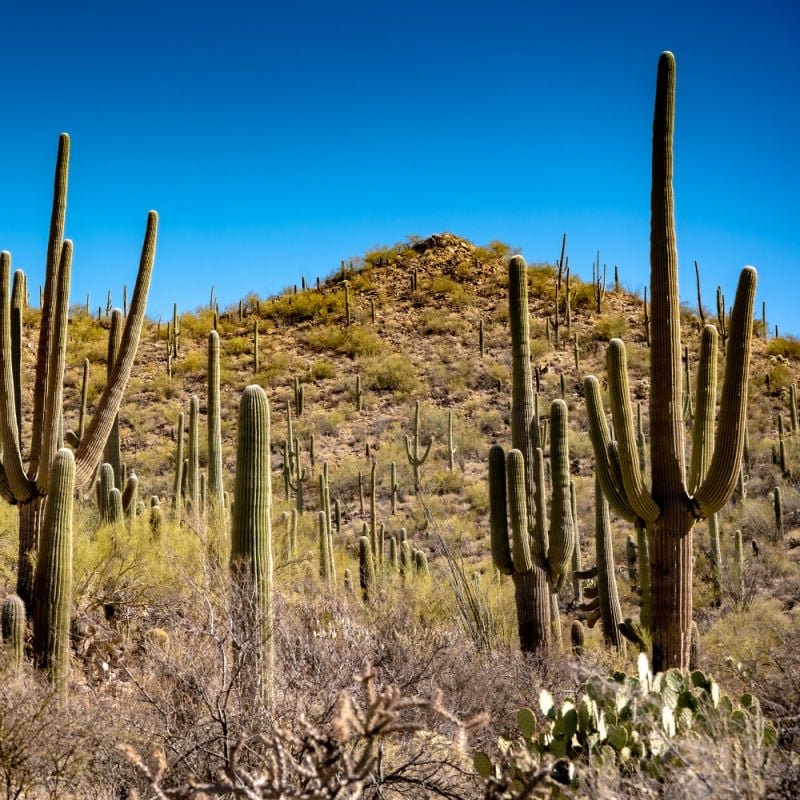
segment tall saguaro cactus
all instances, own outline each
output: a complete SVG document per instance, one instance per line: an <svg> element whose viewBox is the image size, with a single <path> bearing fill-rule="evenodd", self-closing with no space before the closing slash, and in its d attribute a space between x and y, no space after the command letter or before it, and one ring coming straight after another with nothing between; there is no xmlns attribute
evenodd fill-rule
<svg viewBox="0 0 800 800"><path fill-rule="evenodd" d="M241 597L248 605L242 616L244 641L239 643L253 654L252 664L262 700L270 703L274 657L272 596L273 592L273 569L271 531L271 516L272 500L270 446L270 419L269 404L265 392L258 385L249 385L243 392L239 405L237 451L233 512L232 519L230 564L233 577Z"/></svg>
<svg viewBox="0 0 800 800"><path fill-rule="evenodd" d="M61 449L54 458L50 481L50 491L47 501L35 577L36 606L34 616L34 638L33 647L36 665L46 672L51 683L61 692L65 689L68 675L70 615L72 584L72 517L75 476L75 461L71 450Z"/></svg>
<svg viewBox="0 0 800 800"><path fill-rule="evenodd" d="M493 561L501 573L511 575L514 582L520 644L522 651L547 650L551 643L551 613L548 581L549 571L547 562L548 534L544 518L544 503L537 479L542 463L532 431L538 433L535 401L530 361L530 338L527 289L527 266L522 256L514 256L509 263L509 303L512 346L512 448L507 459L500 445L493 446L489 453L490 513ZM512 544L509 548L508 522L510 521Z"/></svg>
<svg viewBox="0 0 800 800"><path fill-rule="evenodd" d="M697 460L693 457L688 483L686 477L682 416L681 341L672 177L675 86L675 59L668 51L659 60L653 128L651 211L651 345L650 394L651 486L648 491L639 466L628 387L624 343L613 339L608 350L609 392L617 443L611 443L599 403L596 379L587 379L587 396L597 472L611 507L646 530L650 547L653 667L656 672L670 667L689 668L692 603L692 529L695 521L716 513L731 495L736 483L744 446L746 406L756 272L749 266L742 271L728 328L727 359L715 442L712 449L710 426L698 419L693 434ZM698 372L698 404L706 402L713 416L709 356L701 352L701 366ZM704 335L704 350L710 345Z"/></svg>
<svg viewBox="0 0 800 800"><path fill-rule="evenodd" d="M208 339L207 395L208 411L207 435L208 441L208 481L209 503L212 521L219 526L223 519L224 496L222 450L220 379L220 343L218 333L213 329L209 334Z"/></svg>
<svg viewBox="0 0 800 800"><path fill-rule="evenodd" d="M72 243L63 238L65 222L70 141L65 133L59 139L42 305L42 312L33 393L32 440L28 448L20 448L19 435L21 424L16 407L9 286L10 257L6 252L0 259L0 437L2 441L2 459L0 471L0 496L21 508L17 592L30 612L33 604L33 559L38 549L44 499L47 495L50 469L57 449L60 427L72 250ZM89 425L75 453L75 483L80 486L90 479L98 463L117 414L133 365L143 321L155 253L158 220L157 213L150 211L135 286L114 366ZM23 463L22 450L30 453L27 468Z"/></svg>

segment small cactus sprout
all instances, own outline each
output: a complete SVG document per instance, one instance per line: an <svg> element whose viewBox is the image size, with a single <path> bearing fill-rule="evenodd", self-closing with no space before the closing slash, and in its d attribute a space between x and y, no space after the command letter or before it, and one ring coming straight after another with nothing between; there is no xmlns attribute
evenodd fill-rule
<svg viewBox="0 0 800 800"><path fill-rule="evenodd" d="M574 620L571 625L570 635L572 648L573 653L577 656L583 655L584 650L585 634L583 626L581 622L577 620Z"/></svg>
<svg viewBox="0 0 800 800"><path fill-rule="evenodd" d="M420 576L430 577L430 574L427 556L425 552L421 550L416 550L414 553L414 563L416 574Z"/></svg>
<svg viewBox="0 0 800 800"><path fill-rule="evenodd" d="M163 526L163 522L162 513L158 496L152 495L150 503L150 512L149 523L152 540L158 542L161 537Z"/></svg>
<svg viewBox="0 0 800 800"><path fill-rule="evenodd" d="M23 601L13 593L4 599L0 613L0 623L2 631L2 641L12 672L17 673L21 670L24 659L25 629L25 609Z"/></svg>

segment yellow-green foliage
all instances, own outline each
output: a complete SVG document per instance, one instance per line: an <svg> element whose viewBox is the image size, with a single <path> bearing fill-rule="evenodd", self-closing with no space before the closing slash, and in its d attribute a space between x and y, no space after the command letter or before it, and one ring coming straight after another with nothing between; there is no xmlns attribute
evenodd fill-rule
<svg viewBox="0 0 800 800"><path fill-rule="evenodd" d="M118 526L108 525L99 526L96 510L83 508L76 511L73 563L74 577L74 608L95 608L107 603L136 607L159 607L165 610L180 597L184 596L188 583L202 581L206 552L197 535L187 528L176 528L166 518L159 541L152 540L147 513L130 525L127 521Z"/></svg>
<svg viewBox="0 0 800 800"><path fill-rule="evenodd" d="M780 356L791 359L796 361L800 361L800 339L794 336L780 336L769 341L766 347L766 354L772 356Z"/></svg>
<svg viewBox="0 0 800 800"><path fill-rule="evenodd" d="M440 309L432 308L422 309L420 316L420 323L419 328L421 332L428 335L433 334L439 335L448 334L463 336L466 330L466 325L462 316L457 313L448 313Z"/></svg>
<svg viewBox="0 0 800 800"><path fill-rule="evenodd" d="M350 357L376 355L383 350L384 346L378 336L372 331L359 326L342 327L341 325L329 325L311 330L305 337L306 344L314 351L330 350L341 355L345 355Z"/></svg>
<svg viewBox="0 0 800 800"><path fill-rule="evenodd" d="M614 338L624 338L629 330L628 318L620 314L611 312L605 312L599 316L595 323L594 330L596 338L605 341L609 341Z"/></svg>
<svg viewBox="0 0 800 800"><path fill-rule="evenodd" d="M449 277L442 275L437 275L431 280L430 287L430 291L434 298L441 298L454 307L458 308L462 308L468 305L472 302L472 298L463 285Z"/></svg>
<svg viewBox="0 0 800 800"><path fill-rule="evenodd" d="M295 323L303 321L313 321L325 323L331 319L341 317L344 312L344 291L333 289L324 293L313 289L296 293L287 292L269 301L263 305L263 312L266 317L288 323Z"/></svg>
<svg viewBox="0 0 800 800"><path fill-rule="evenodd" d="M365 388L377 391L390 391L400 398L406 397L417 390L419 383L413 363L407 357L397 354L393 354L385 358L374 358L364 362L363 367L363 381Z"/></svg>
<svg viewBox="0 0 800 800"><path fill-rule="evenodd" d="M552 302L555 300L556 281L557 271L554 267L547 265L543 266L528 267L528 283L529 293L532 300L542 300Z"/></svg>

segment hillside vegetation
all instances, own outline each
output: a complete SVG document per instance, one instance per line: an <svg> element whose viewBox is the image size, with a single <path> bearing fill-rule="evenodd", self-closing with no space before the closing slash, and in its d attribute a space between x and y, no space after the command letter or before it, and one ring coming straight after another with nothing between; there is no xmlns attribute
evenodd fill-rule
<svg viewBox="0 0 800 800"><path fill-rule="evenodd" d="M232 493L239 398L246 384L265 387L271 408L273 554L275 562L275 706L269 713L246 704L246 682L228 664L233 619L225 570L227 539L194 512L175 525L171 508L175 471L177 418L195 394L200 400L199 466L206 470L207 339L215 318L211 308L178 315L177 355L168 359L172 323L147 321L120 417L123 461L139 478L139 497L159 496L164 511L159 536L152 534L149 509L124 524L101 523L94 490L76 504L71 662L68 701L56 707L26 665L19 682L5 682L0 771L21 796L109 793L125 786L147 792L143 771L116 746L123 743L142 757L163 788L213 780L240 741L247 741L244 765L259 773L282 748L296 757L338 745L341 758L373 745L369 723L341 738L342 691L364 704L415 701L387 714L391 727L365 787L400 796L480 796L483 792L472 754L485 751L511 789L515 770L529 779L546 761L497 742L517 740L519 709L537 708L542 688L561 702L594 675L637 672L635 653L605 648L599 626L587 631L579 653L570 648L570 622L581 617L570 581L559 592L564 646L547 660L519 654L512 586L491 565L488 516L487 459L490 445L510 442L511 355L508 328L507 247L496 242L483 249L448 233L376 251L320 280L271 298L250 297L219 313L224 485ZM712 781L719 796L759 795L798 774L788 754L797 747L799 550L795 438L790 425L790 388L800 368L794 340L765 338L754 339L748 417L750 448L746 492L721 513L722 584L715 590L706 525L697 524L694 562L695 614L700 636L699 667L733 697L752 691L780 736L774 746L761 747L749 729L744 744L687 737L659 771L606 769L593 763L581 789L657 796L666 784L688 790ZM542 265L528 269L532 351L544 419L553 399L563 397L569 409L570 476L575 484L582 563L594 564L594 470L583 397L583 375L604 375L607 339L620 335L626 342L632 391L648 434L648 356L642 299L609 280L598 304L598 286L570 277L569 325L563 287L555 309L557 267ZM71 308L64 413L66 429L77 427L83 358L90 359L89 408L105 382L108 317ZM365 605L358 590L358 540L370 522L371 471L375 464L375 519L397 543L404 532L413 549L424 553L428 571L379 571L374 593ZM318 475L327 464L330 497L341 506L341 529L333 534L336 581L320 578ZM287 542L288 513L296 504L295 490L285 495L283 464L289 408L306 475L295 549ZM625 564L630 525L611 517L616 579L624 617L637 618L639 602ZM0 576L6 594L15 590L16 518L6 506ZM416 489L403 438L413 436L415 402L419 401L422 448L433 441ZM685 308L682 331L694 375L701 327L698 315ZM30 308L25 315L25 341L36 341L39 312ZM738 528L744 540L743 574L737 573L733 533ZM783 531L776 530L773 488L782 489ZM777 419L785 415L784 472L773 461L781 451ZM452 736L471 724L470 737L453 750ZM368 693L397 687L404 701ZM453 466L449 466L448 417L452 412ZM391 463L396 465L397 493L392 512ZM301 414L296 403L295 378L303 391ZM404 724L413 723L427 732L408 735Z"/></svg>

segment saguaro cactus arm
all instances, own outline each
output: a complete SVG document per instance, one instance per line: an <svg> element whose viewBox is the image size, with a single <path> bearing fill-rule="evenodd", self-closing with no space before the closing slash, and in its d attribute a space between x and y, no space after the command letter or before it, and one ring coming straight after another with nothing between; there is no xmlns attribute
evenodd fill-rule
<svg viewBox="0 0 800 800"><path fill-rule="evenodd" d="M704 480L694 495L695 512L706 517L718 511L727 501L734 489L741 464L744 447L747 407L747 382L750 364L753 310L757 279L756 270L747 266L741 273L732 312L718 426L713 457Z"/></svg>
<svg viewBox="0 0 800 800"><path fill-rule="evenodd" d="M0 423L2 430L3 471L10 493L6 498L13 502L25 502L35 495L35 487L26 475L20 452L12 367L9 292L10 268L11 264L10 253L3 251L0 255L0 326Z"/></svg>
<svg viewBox="0 0 800 800"><path fill-rule="evenodd" d="M584 385L589 425L589 432L595 455L595 467L600 484L609 504L617 514L627 521L634 522L637 518L627 499L624 488L618 480L610 455L609 448L611 443L610 434L601 401L599 383L594 375L585 377Z"/></svg>
<svg viewBox="0 0 800 800"><path fill-rule="evenodd" d="M694 493L706 475L713 451L714 425L716 406L717 371L717 343L718 335L714 325L706 325L702 331L700 356L696 389L697 405L696 414L692 430L692 448L688 486L689 494Z"/></svg>
<svg viewBox="0 0 800 800"><path fill-rule="evenodd" d="M636 444L628 381L625 346L621 339L611 339L607 354L607 364L609 376L609 394L614 425L618 440L618 452L625 494L631 507L638 517L648 522L654 522L661 512L646 487L641 472Z"/></svg>
<svg viewBox="0 0 800 800"><path fill-rule="evenodd" d="M90 478L102 454L103 447L120 407L122 397L132 370L143 322L155 255L158 224L158 214L154 211L149 211L141 258L128 315L124 327L119 353L111 376L98 402L97 408L87 428L85 436L76 452L76 484L81 486Z"/></svg>

